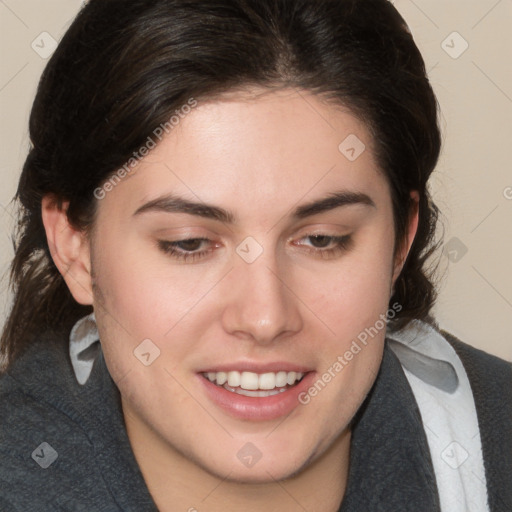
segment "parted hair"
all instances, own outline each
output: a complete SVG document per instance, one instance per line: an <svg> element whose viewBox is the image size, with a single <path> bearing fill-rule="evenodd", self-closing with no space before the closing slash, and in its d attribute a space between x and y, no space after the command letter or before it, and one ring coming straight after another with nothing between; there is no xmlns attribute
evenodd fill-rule
<svg viewBox="0 0 512 512"><path fill-rule="evenodd" d="M23 167L15 199L19 218L14 236L15 252L10 274L13 303L2 334L1 351L5 362L11 364L40 333L54 333L64 339L75 322L93 309L75 302L50 255L41 214L42 197L51 193L59 202L69 202L67 213L70 224L87 232L93 226L98 202L93 191L118 170L157 128L192 97L200 102L246 86L304 89L342 106L362 120L371 135L375 157L390 186L395 224L395 248L404 241L411 205L410 191L419 191L419 224L416 237L389 302L402 305L395 321L405 326L412 319L428 320L436 295L429 260L437 245L435 235L438 213L426 185L439 157L441 141L438 119L438 105L426 73L424 61L403 18L389 0L88 0L66 32L42 74L30 117L30 149Z"/></svg>

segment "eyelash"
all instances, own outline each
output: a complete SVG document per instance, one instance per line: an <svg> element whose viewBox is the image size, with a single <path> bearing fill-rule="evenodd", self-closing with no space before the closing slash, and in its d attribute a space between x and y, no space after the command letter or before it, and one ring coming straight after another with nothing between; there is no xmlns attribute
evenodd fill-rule
<svg viewBox="0 0 512 512"><path fill-rule="evenodd" d="M177 260L185 262L194 262L205 257L209 253L215 251L215 246L209 248L201 251L185 251L178 246L187 242L212 242L208 239L199 237L173 241L158 240L158 245L161 251ZM352 241L351 235L333 236L329 235L315 234L304 235L300 240L308 239L321 238L329 239L330 244L334 244L334 247L328 249L322 248L304 247L308 253L323 259L331 259L350 249Z"/></svg>
<svg viewBox="0 0 512 512"><path fill-rule="evenodd" d="M191 238L174 241L166 241L162 240L158 241L159 248L165 253L178 260L186 262L193 262L205 256L215 248L210 248L205 250L193 252L183 250L178 248L179 245L188 242L211 242L208 238L197 238Z"/></svg>
<svg viewBox="0 0 512 512"><path fill-rule="evenodd" d="M351 235L333 236L335 235L325 235L316 233L314 234L308 234L301 238L302 239L325 238L330 240L330 244L334 244L334 247L329 249L321 248L306 247L307 252L323 259L331 259L350 249L352 240Z"/></svg>

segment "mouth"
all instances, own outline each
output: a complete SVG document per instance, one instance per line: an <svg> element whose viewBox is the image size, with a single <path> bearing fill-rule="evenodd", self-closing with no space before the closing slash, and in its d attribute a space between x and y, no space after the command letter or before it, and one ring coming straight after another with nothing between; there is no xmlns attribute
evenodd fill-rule
<svg viewBox="0 0 512 512"><path fill-rule="evenodd" d="M266 421L278 419L289 414L301 404L299 397L314 381L316 372L305 368L283 368L278 365L273 365L272 372L268 367L259 372L228 369L221 371L202 371L197 374L205 394L212 403L230 416L238 419L254 421Z"/></svg>
<svg viewBox="0 0 512 512"><path fill-rule="evenodd" d="M288 372L284 371L262 373L262 374L247 371L211 372L206 372L202 373L203 377L212 383L230 392L249 397L260 398L274 396L287 391L297 385L303 378L306 373L292 371Z"/></svg>

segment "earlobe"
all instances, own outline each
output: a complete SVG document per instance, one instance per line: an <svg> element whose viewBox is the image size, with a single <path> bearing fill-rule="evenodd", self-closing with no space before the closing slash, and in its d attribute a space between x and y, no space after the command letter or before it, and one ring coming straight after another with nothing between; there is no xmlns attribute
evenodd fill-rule
<svg viewBox="0 0 512 512"><path fill-rule="evenodd" d="M411 205L408 222L408 227L405 239L399 248L395 256L395 263L393 277L392 279L393 287L396 280L400 274L404 265L417 232L419 217L419 195L417 191L411 191Z"/></svg>
<svg viewBox="0 0 512 512"><path fill-rule="evenodd" d="M42 201L42 218L51 255L54 262L65 281L72 295L79 304L86 305L93 305L89 240L83 232L74 228L68 221L67 214L68 202L59 203L57 199L50 195L45 195Z"/></svg>

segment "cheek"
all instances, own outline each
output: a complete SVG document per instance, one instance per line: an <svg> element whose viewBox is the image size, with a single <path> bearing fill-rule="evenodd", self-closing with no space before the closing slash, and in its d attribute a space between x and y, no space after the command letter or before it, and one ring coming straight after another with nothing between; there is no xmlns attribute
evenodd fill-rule
<svg viewBox="0 0 512 512"><path fill-rule="evenodd" d="M325 280L323 287L315 286L311 293L315 293L311 300L323 323L329 327L329 333L319 322L312 318L310 325L311 338L316 345L315 353L319 359L318 380L306 399L312 398L310 406L315 413L310 416L321 418L323 423L318 428L324 431L324 439L329 439L339 433L339 429L349 424L373 385L381 363L386 331L385 316L388 310L391 275L389 265L382 264L382 259L359 259L359 265L350 267L346 272L341 271ZM321 331L325 334L322 336L314 335ZM344 404L340 408L333 404ZM324 411L328 411L327 418Z"/></svg>
<svg viewBox="0 0 512 512"><path fill-rule="evenodd" d="M161 256L153 249L138 247L139 243L124 251L110 247L106 243L98 252L95 268L97 267L95 283L98 291L98 299L102 301L109 315L127 332L132 333L135 338L146 337L162 337L187 314L197 301L197 297L208 286L209 280L185 267L166 265L165 258Z"/></svg>
<svg viewBox="0 0 512 512"><path fill-rule="evenodd" d="M98 245L94 260L95 282L94 291L96 316L103 349L109 369L116 382L130 371L133 379L143 369L136 357L138 347L150 340L154 351L164 356L150 367L155 370L164 359L169 371L179 366L202 341L201 336L214 321L215 309L211 302L203 299L219 280L222 269L200 272L184 265L171 265L153 249L138 247L136 243L131 247L110 243Z"/></svg>
<svg viewBox="0 0 512 512"><path fill-rule="evenodd" d="M337 339L351 339L367 327L373 325L382 313L387 311L391 292L393 248L392 233L388 235L377 235L366 242L360 244L340 260L339 264L332 265L328 271L318 272L312 272L302 278L307 282L302 286L302 290L308 290L308 301L336 334Z"/></svg>
<svg viewBox="0 0 512 512"><path fill-rule="evenodd" d="M316 340L316 352L321 358L319 377L323 382L327 381L326 390L319 393L314 399L318 408L329 408L334 403L343 403L344 407L333 410L330 417L329 428L334 429L348 422L360 405L373 384L381 362L386 330L386 314L388 310L392 275L393 242L393 233L377 232L350 253L327 273L316 273L316 280L309 279L309 293L307 301L314 306L312 308L329 328L330 333L321 337L310 336L312 340ZM321 325L312 321L309 328L319 330ZM321 388L323 384L316 386Z"/></svg>

